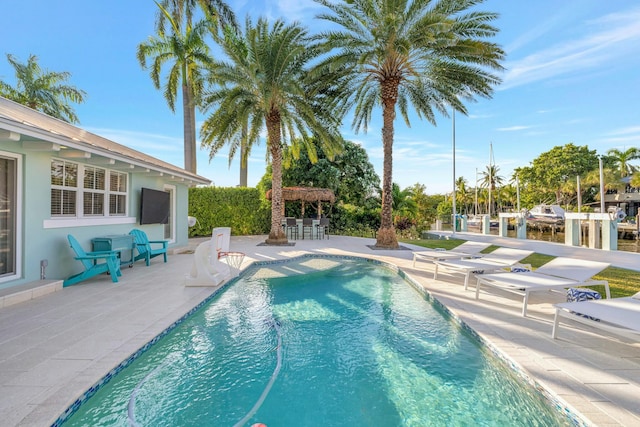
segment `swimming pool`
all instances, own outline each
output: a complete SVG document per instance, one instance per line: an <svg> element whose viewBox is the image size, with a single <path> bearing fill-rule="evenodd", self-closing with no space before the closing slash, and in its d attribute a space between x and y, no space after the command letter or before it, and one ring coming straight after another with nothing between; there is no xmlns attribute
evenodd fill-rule
<svg viewBox="0 0 640 427"><path fill-rule="evenodd" d="M406 282L397 272L371 261L336 257L304 257L293 262L265 264L250 268L237 282L227 287L110 379L66 419L64 426L159 425L230 426L263 423L269 426L362 426L494 425L527 426L571 425L536 392L519 380L469 334Z"/></svg>

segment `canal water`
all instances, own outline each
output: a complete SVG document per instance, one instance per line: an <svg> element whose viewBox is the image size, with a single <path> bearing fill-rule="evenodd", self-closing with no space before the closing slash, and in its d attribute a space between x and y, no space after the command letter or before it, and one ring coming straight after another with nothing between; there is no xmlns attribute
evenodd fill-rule
<svg viewBox="0 0 640 427"><path fill-rule="evenodd" d="M533 230L529 229L527 232L527 239L560 243L565 243L565 233L557 231L557 232ZM640 240L634 239L618 239L618 250L623 251L640 253ZM507 230L507 237L515 238L516 234L515 230ZM584 246L586 247L588 243L588 236L585 231L582 241ZM490 228L490 234L498 236L498 228ZM467 232L479 232L479 229L470 227Z"/></svg>

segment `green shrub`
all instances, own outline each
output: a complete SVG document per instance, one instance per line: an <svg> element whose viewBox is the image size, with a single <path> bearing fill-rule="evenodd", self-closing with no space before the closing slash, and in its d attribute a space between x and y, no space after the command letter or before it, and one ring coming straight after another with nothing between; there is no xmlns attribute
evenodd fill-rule
<svg viewBox="0 0 640 427"><path fill-rule="evenodd" d="M270 231L271 211L271 204L262 197L258 189L254 188L210 187L198 187L189 189L189 215L197 218L197 224L189 229L189 237L210 236L213 227L231 227L232 235L255 235L266 234Z"/></svg>
<svg viewBox="0 0 640 427"><path fill-rule="evenodd" d="M331 233L349 236L366 237L370 237L374 236L379 227L380 221L380 210L349 204L344 204L340 203L333 206L328 216L331 222Z"/></svg>
<svg viewBox="0 0 640 427"><path fill-rule="evenodd" d="M232 235L260 235L269 233L271 224L271 203L263 198L262 191L256 188L203 187L189 189L189 215L197 218L197 224L189 229L189 237L204 236L210 236L212 228L226 226L231 227ZM331 221L330 230L332 234L363 237L374 237L380 226L380 207L375 208L338 203L332 206L323 206L324 212ZM287 203L287 215L300 217L300 203ZM308 205L306 211L312 208Z"/></svg>

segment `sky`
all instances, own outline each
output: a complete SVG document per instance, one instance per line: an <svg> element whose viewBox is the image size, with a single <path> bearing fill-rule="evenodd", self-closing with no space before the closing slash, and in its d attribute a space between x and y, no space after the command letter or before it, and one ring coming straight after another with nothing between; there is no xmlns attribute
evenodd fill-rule
<svg viewBox="0 0 640 427"><path fill-rule="evenodd" d="M500 31L492 40L500 45L506 53L500 86L496 86L492 97L467 104L469 115L455 114L455 140L451 117L436 116L437 126L414 117L409 128L399 115L396 120L393 153L393 181L403 188L419 183L425 185L428 195L452 192L454 172L453 152L455 143L455 177L463 176L471 188L492 160L507 183L511 179L515 168L527 166L539 155L557 146L573 143L604 154L611 148L624 149L640 146L640 3L635 0L487 0L478 9L499 13L499 19L493 23ZM113 0L106 2L79 0L24 0L3 3L3 21L0 27L0 79L15 86L14 70L5 58L10 53L24 63L32 53L36 55L43 70L72 73L68 83L87 92L85 103L74 105L82 128L178 166L184 167L182 114L179 99L175 113L170 110L160 90L154 88L147 70L142 69L136 58L136 47L154 34L154 24L157 7L152 0ZM326 24L314 18L325 9L311 0L227 0L242 24L246 15L301 22L312 33L320 31ZM207 149L198 149L198 174L211 180L215 186L229 187L239 185L239 156L230 162L225 147L211 161ZM381 109L374 113L367 133L353 131L349 117L341 128L343 137L364 147L378 175L382 178ZM264 139L253 149L249 163L248 185L255 186L264 174L266 145ZM196 127L206 118L198 113Z"/></svg>

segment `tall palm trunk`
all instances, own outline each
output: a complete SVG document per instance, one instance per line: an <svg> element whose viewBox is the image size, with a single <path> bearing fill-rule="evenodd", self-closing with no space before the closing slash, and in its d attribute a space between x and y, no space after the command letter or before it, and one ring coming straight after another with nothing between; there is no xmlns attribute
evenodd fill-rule
<svg viewBox="0 0 640 427"><path fill-rule="evenodd" d="M288 240L282 229L282 209L283 205L282 194L282 157L281 134L281 124L279 111L271 111L266 118L267 134L268 142L271 155L272 167L272 204L271 211L272 215L270 232L266 242L268 244L286 244Z"/></svg>
<svg viewBox="0 0 640 427"><path fill-rule="evenodd" d="M240 174L239 187L247 187L248 177L248 144L247 138L248 130L248 125L245 123L242 128L242 132L241 137L242 138L240 150Z"/></svg>
<svg viewBox="0 0 640 427"><path fill-rule="evenodd" d="M247 161L248 161L246 153L247 151L246 147L243 145L241 146L240 161L240 174L239 187L247 187L248 183L248 168Z"/></svg>
<svg viewBox="0 0 640 427"><path fill-rule="evenodd" d="M196 152L195 129L195 107L192 94L187 81L182 85L183 103L183 110L184 142L184 155L185 169L190 172L197 173Z"/></svg>
<svg viewBox="0 0 640 427"><path fill-rule="evenodd" d="M392 171L393 159L392 152L394 137L395 106L397 99L399 82L399 78L388 78L381 82L381 89L383 109L383 126L382 130L383 150L384 153L383 166L382 199L381 218L381 225L377 235L377 239L376 246L386 248L398 248L398 244L392 218Z"/></svg>

